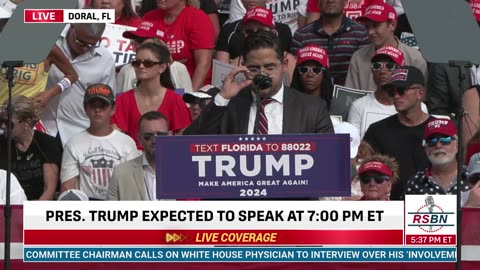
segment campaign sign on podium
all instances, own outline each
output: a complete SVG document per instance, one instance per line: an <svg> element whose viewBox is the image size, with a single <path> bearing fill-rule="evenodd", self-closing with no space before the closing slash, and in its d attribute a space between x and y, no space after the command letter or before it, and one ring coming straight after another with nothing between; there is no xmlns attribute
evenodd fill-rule
<svg viewBox="0 0 480 270"><path fill-rule="evenodd" d="M157 199L184 199L188 198L211 199L300 199L317 198L321 196L351 196L350 167L350 139L348 135L342 134L299 134L297 135L232 135L210 136L156 136L156 167Z"/></svg>

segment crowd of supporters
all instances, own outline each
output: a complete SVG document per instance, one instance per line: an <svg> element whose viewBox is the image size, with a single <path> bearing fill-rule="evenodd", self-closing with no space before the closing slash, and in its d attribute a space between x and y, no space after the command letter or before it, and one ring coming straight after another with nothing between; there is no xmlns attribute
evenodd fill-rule
<svg viewBox="0 0 480 270"><path fill-rule="evenodd" d="M79 0L78 8L115 9L115 24L135 28L122 33L130 41L137 55L128 63L119 67L102 42L106 24L67 24L44 61L16 68L12 95L13 117L8 130L7 108L8 85L3 68L0 73L0 102L2 106L0 117L0 184L3 188L7 159L12 161L12 202L20 203L24 200L55 200L61 192L80 191L83 195L74 197L95 200L156 200L154 136L177 136L223 134L349 133L351 137L352 197L319 199L352 200L402 200L406 194L461 194L464 206L480 207L480 71L477 66L466 68L462 79L459 68L426 60L400 0ZM21 0L0 0L0 27L3 28ZM218 63L230 67L232 71L222 79L222 85L213 85L212 72ZM480 0L461 1L472 8L472 22L480 22ZM339 106L338 93L341 89L362 94ZM7 135L12 137L12 156L7 156ZM253 82L262 76L271 81L267 86ZM464 123L462 131L457 128L460 118ZM458 172L460 161L465 168Z"/></svg>

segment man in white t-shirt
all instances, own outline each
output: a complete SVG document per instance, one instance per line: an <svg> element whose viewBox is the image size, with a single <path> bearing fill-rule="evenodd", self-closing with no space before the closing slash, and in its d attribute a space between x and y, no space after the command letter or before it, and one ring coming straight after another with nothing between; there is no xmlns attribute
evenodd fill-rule
<svg viewBox="0 0 480 270"><path fill-rule="evenodd" d="M78 189L84 192L91 199L106 200L110 180L114 167L138 156L139 154L137 150L135 142L128 136L112 128L110 124L110 120L114 113L115 109L115 100L112 88L104 84L95 84L87 88L84 98L84 109L86 114L90 120L90 126L85 130L70 139L65 146L62 160L61 179L61 186L62 192L71 189Z"/></svg>
<svg viewBox="0 0 480 270"><path fill-rule="evenodd" d="M404 64L404 57L402 51L396 48L388 46L377 50L371 60L371 67L373 79L377 89L374 93L369 94L353 102L350 108L347 121L360 130L360 134L362 138L370 125L387 117L397 113L394 105L393 104L393 100L383 88L384 85L388 84L391 80L391 76L394 69ZM426 105L422 103L422 111L427 112Z"/></svg>
<svg viewBox="0 0 480 270"><path fill-rule="evenodd" d="M11 174L10 198L10 203L13 205L22 205L24 201L27 201L27 198L15 175ZM3 170L0 170L0 204L5 204L6 198L6 187L7 171Z"/></svg>

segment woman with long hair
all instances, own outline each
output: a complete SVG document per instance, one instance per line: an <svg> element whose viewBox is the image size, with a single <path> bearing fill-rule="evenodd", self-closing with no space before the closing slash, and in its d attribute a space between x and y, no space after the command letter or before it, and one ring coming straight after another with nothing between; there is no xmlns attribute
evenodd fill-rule
<svg viewBox="0 0 480 270"><path fill-rule="evenodd" d="M59 177L59 171L61 160L60 148L58 149L55 139L51 136L33 129L39 118L40 111L36 103L32 98L24 96L14 96L12 99L12 105L14 109L11 135L13 139L12 144L12 153L11 158L13 166L12 171L16 176L20 184L24 190L28 200L50 200L54 199ZM0 118L0 126L4 131L4 138L0 139L1 166L5 169L5 165L8 157L6 155L8 128L7 114L3 109Z"/></svg>
<svg viewBox="0 0 480 270"><path fill-rule="evenodd" d="M191 117L188 109L181 96L174 92L174 86L171 79L169 66L170 56L168 47L153 43L147 43L137 48L136 58L131 64L133 65L138 83L137 87L121 94L117 97L116 104L116 112L112 119L112 124L117 128L124 132L134 139L139 149L142 149L137 139L138 131L138 122L142 114L151 111L158 111L162 113L167 117L169 125L169 130L179 135L191 122Z"/></svg>
<svg viewBox="0 0 480 270"><path fill-rule="evenodd" d="M321 47L314 45L307 45L299 50L297 56L297 62L292 79L291 87L310 95L319 96L327 102L328 108L330 105L333 93L333 85L329 69L329 61L327 52Z"/></svg>
<svg viewBox="0 0 480 270"><path fill-rule="evenodd" d="M115 9L115 20L114 24L126 25L127 26L137 27L141 24L141 19L136 13L134 9L130 0L91 0L90 7L96 9Z"/></svg>

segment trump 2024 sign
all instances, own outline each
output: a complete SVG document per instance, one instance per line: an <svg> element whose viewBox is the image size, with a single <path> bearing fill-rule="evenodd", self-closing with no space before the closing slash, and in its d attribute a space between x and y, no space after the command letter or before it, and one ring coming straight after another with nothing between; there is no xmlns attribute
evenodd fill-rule
<svg viewBox="0 0 480 270"><path fill-rule="evenodd" d="M211 199L252 199L275 198L279 199L296 198L317 198L321 196L350 196L350 139L348 135L342 134L304 134L300 135L236 135L214 136L160 136L156 138L156 187L158 199L183 199L188 198Z"/></svg>

